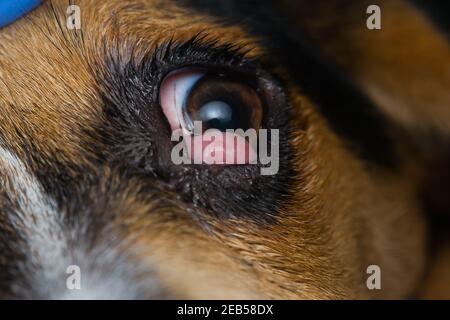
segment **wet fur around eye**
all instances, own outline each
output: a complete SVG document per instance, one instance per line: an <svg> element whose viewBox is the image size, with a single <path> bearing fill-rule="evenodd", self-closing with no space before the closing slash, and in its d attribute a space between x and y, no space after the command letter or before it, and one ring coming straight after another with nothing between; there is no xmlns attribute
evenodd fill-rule
<svg viewBox="0 0 450 320"><path fill-rule="evenodd" d="M252 217L258 221L273 220L272 213L284 204L278 200L288 198L290 184L295 177L292 171L291 164L292 151L289 145L290 135L290 111L286 96L277 80L259 66L255 59L246 59L242 49L234 45L218 45L213 41L205 41L204 37L198 35L186 42L180 43L171 40L159 46L150 54L136 58L136 53L126 62L119 59L109 60L104 71L98 80L103 92L104 114L102 140L109 146L107 160L130 166L138 172L160 180L171 190L175 192L183 201L208 210L222 217L243 216ZM170 139L171 130L159 105L159 86L165 75L182 67L198 67L215 72L221 71L241 75L257 86L268 88L265 93L270 96L264 111L264 121L267 129L280 129L280 159L281 167L279 173L273 177L260 176L260 165L228 166L218 171L215 166L201 165L176 165L171 162L170 153L173 143Z"/></svg>

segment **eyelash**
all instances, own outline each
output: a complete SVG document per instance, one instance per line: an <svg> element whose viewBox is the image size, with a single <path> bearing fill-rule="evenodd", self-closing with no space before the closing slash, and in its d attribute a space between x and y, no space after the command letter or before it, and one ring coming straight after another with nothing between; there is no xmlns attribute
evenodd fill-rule
<svg viewBox="0 0 450 320"><path fill-rule="evenodd" d="M134 68L141 73L144 79L155 79L153 85L159 89L159 85L164 77L170 73L181 68L192 67L206 68L218 72L222 70L238 74L250 79L256 77L259 66L259 62L254 58L247 58L246 56L253 48L245 47L239 44L218 44L219 41L209 40L204 36L199 34L184 42L177 42L172 39L160 45L142 58L140 63Z"/></svg>

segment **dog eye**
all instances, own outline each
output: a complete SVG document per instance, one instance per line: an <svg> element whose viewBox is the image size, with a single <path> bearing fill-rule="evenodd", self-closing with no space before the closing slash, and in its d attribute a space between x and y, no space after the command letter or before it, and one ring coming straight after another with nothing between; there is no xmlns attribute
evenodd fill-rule
<svg viewBox="0 0 450 320"><path fill-rule="evenodd" d="M259 129L262 121L262 103L255 89L235 76L218 73L211 73L201 69L185 69L168 75L162 83L160 90L160 100L161 106L172 130L183 129L192 132L194 128L194 122L201 122L203 131L210 129L214 129L224 132L228 129Z"/></svg>

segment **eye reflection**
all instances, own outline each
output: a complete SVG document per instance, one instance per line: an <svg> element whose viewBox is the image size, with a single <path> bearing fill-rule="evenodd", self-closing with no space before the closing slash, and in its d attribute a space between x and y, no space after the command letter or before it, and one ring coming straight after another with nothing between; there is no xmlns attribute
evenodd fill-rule
<svg viewBox="0 0 450 320"><path fill-rule="evenodd" d="M197 113L197 119L201 121L205 125L210 128L215 128L221 131L231 128L235 128L238 126L239 122L231 107L226 103L222 101L212 101L207 103L200 108Z"/></svg>
<svg viewBox="0 0 450 320"><path fill-rule="evenodd" d="M262 105L259 97L254 89L245 83L233 77L221 74L209 74L202 70L196 69L186 69L170 75L163 81L160 92L161 105L164 113L172 129L182 128L192 132L194 121L201 121L204 129L216 129L224 132L228 129L247 129L251 128L260 129L262 118Z"/></svg>

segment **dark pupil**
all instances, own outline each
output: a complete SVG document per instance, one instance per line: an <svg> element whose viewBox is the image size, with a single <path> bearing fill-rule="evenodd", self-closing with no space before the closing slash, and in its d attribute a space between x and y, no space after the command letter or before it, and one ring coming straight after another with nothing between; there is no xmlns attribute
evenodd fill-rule
<svg viewBox="0 0 450 320"><path fill-rule="evenodd" d="M237 129L239 126L239 118L230 105L223 101L211 101L202 106L198 112L196 116L197 120L202 121L204 126L208 128L213 128L217 129L221 131L226 131L226 129Z"/></svg>
<svg viewBox="0 0 450 320"><path fill-rule="evenodd" d="M203 130L213 129L217 129L224 132L228 129L241 129L246 130L250 128L259 128L261 121L261 102L255 91L251 87L236 79L223 76L213 75L207 75L196 83L191 90L183 108L184 117L188 126L192 129L195 121L201 121Z"/></svg>

